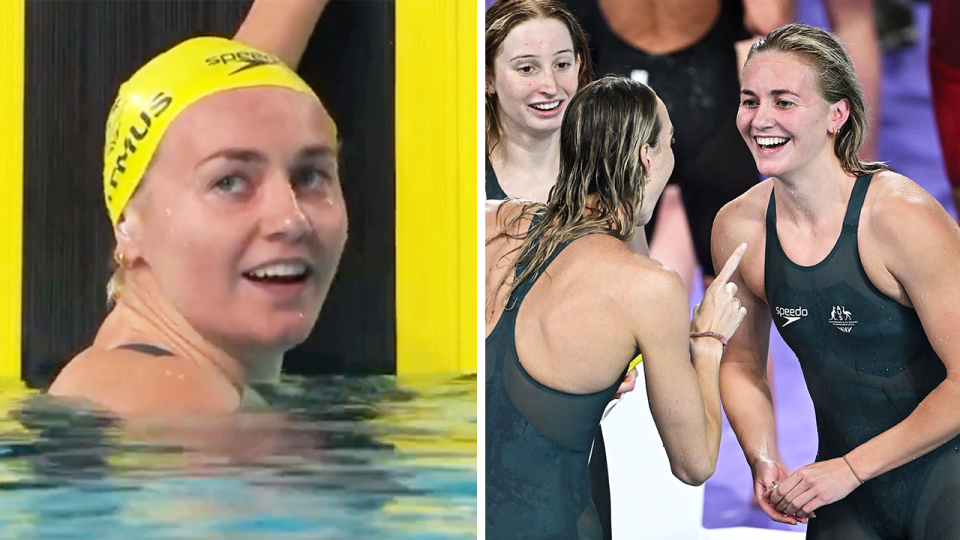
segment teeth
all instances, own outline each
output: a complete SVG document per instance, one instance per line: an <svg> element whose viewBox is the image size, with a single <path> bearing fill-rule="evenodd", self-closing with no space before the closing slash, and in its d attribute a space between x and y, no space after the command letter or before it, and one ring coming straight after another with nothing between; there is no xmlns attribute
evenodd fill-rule
<svg viewBox="0 0 960 540"><path fill-rule="evenodd" d="M291 277L305 274L307 270L306 265L298 263L280 263L259 268L253 271L249 272L250 275L257 278Z"/></svg>
<svg viewBox="0 0 960 540"><path fill-rule="evenodd" d="M531 106L542 111L547 111L556 109L561 102L557 101L552 103L540 104L535 104Z"/></svg>
<svg viewBox="0 0 960 540"><path fill-rule="evenodd" d="M764 146L771 146L781 144L787 142L788 140L787 138L779 137L757 137L756 139L759 145Z"/></svg>

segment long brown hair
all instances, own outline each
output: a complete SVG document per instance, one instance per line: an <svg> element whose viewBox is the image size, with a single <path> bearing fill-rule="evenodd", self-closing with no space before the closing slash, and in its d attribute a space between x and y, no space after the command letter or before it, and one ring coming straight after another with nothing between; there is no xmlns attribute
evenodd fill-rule
<svg viewBox="0 0 960 540"><path fill-rule="evenodd" d="M849 104L849 117L835 135L834 151L846 172L856 175L868 174L891 169L882 162L864 162L860 160L858 153L866 138L867 128L866 103L860 83L856 76L852 62L846 53L839 38L828 31L801 24L789 24L776 29L752 46L747 58L747 63L755 54L772 51L796 54L811 67L816 75L816 87L820 96L832 105L846 98Z"/></svg>
<svg viewBox="0 0 960 540"><path fill-rule="evenodd" d="M592 233L608 234L626 242L634 236L647 178L640 156L644 143L656 148L663 125L658 112L658 102L655 92L644 84L621 77L604 77L582 89L570 102L561 124L560 145L560 172L546 204L532 203L525 205L520 214L510 220L487 244L503 236L523 240L518 248L519 254L505 272L494 290L498 290L518 265L527 264L526 268L515 278L506 296L507 300L518 285L542 270L553 253L563 244ZM542 218L528 231L516 235L507 232L518 220L536 215ZM597 208L589 208L586 199L595 193L598 197Z"/></svg>
<svg viewBox="0 0 960 540"><path fill-rule="evenodd" d="M568 28L573 44L574 53L580 62L578 77L578 88L584 88L593 78L593 67L585 34L575 17L559 0L497 0L485 13L485 72L487 79L493 79L494 60L500 51L504 40L516 26L528 20L542 17L559 20ZM499 99L495 94L485 93L485 117L486 151L488 155L500 140L501 132L499 121Z"/></svg>

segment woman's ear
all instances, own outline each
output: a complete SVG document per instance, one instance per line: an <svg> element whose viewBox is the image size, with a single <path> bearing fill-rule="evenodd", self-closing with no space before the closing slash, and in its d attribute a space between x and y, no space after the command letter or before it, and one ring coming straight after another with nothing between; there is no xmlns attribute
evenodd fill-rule
<svg viewBox="0 0 960 540"><path fill-rule="evenodd" d="M651 147L649 143L644 143L640 150L640 159L641 165L644 171L645 175L649 175L652 168L651 151L652 151Z"/></svg>
<svg viewBox="0 0 960 540"><path fill-rule="evenodd" d="M139 214L137 211L128 208L123 214L114 229L118 252L122 253L125 260L132 261L141 256L141 234L142 228Z"/></svg>
<svg viewBox="0 0 960 540"><path fill-rule="evenodd" d="M830 106L830 121L828 127L828 131L832 133L838 133L841 128L849 118L850 110L849 102L847 99L843 99L838 102Z"/></svg>

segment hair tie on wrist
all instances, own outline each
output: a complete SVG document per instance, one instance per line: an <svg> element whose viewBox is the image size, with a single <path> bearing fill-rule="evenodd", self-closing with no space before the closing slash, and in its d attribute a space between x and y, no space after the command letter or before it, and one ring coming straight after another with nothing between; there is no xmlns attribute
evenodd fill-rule
<svg viewBox="0 0 960 540"><path fill-rule="evenodd" d="M716 339L720 341L722 345L722 356L725 351L727 344L727 339L722 335L714 332L707 331L705 332L694 332L690 333L690 338L707 337L711 337Z"/></svg>
<svg viewBox="0 0 960 540"><path fill-rule="evenodd" d="M859 482L861 485L865 483L864 482L859 476L853 468L846 455L841 456L846 463L855 477Z"/></svg>

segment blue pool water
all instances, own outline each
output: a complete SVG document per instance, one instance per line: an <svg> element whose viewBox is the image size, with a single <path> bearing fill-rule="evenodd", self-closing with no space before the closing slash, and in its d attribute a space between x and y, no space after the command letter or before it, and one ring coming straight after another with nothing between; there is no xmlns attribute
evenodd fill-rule
<svg viewBox="0 0 960 540"><path fill-rule="evenodd" d="M0 539L329 539L475 539L477 514L476 431L476 377L352 377L286 378L277 386L259 389L273 409L211 418L164 419L124 425L75 403L68 404L26 392L15 384L0 384Z"/></svg>

